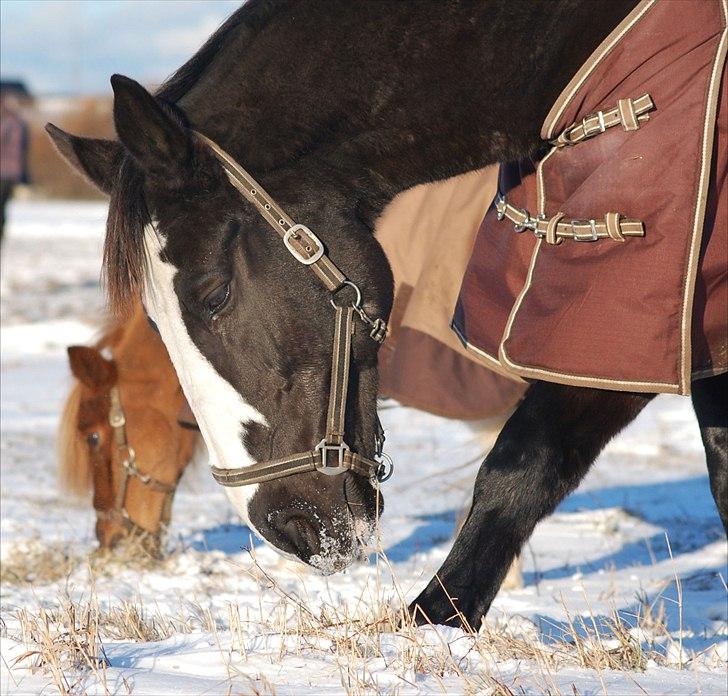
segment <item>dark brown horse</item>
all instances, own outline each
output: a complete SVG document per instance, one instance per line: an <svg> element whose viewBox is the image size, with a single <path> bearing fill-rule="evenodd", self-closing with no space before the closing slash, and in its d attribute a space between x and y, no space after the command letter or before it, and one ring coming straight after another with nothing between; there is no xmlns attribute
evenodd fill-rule
<svg viewBox="0 0 728 696"><path fill-rule="evenodd" d="M585 60L636 4L635 0L506 2L273 2L254 0L245 4L154 96L128 77L113 76L115 126L120 141L89 140L48 128L63 156L111 197L105 267L112 302L118 310L141 290L147 311L158 326L217 469L241 469L310 449L326 434L335 314L329 306L332 296L304 262L319 246L298 226L295 253L270 228L260 209L247 200L261 193L254 184L237 190L202 133L245 166L291 217L319 235L334 266L362 292L361 317L388 318L392 300L392 278L386 259L371 231L384 206L401 190L497 162L517 161L544 151L539 130L552 104ZM478 623L491 604L510 562L536 525L577 485L605 444L641 411L653 395L534 382L479 471L471 512L446 562L415 603L432 622ZM273 547L322 569L338 570L356 558L379 508L375 485L352 471L332 477L320 469L226 490L242 515ZM377 345L356 316L343 437L352 452L371 461L380 444L376 413ZM728 522L728 433L724 375L694 384L694 401L706 448L711 484L724 522ZM357 299L345 290L334 298L341 304Z"/></svg>

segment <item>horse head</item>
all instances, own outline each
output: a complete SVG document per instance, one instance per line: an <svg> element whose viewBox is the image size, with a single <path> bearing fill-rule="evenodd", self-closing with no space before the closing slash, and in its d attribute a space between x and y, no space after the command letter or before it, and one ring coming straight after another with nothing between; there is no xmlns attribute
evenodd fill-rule
<svg viewBox="0 0 728 696"><path fill-rule="evenodd" d="M150 554L158 556L162 529L169 520L172 499L178 479L191 457L196 435L177 426L176 418L182 399L171 367L165 369L166 354L160 344L161 353L141 370L124 370L117 361L105 358L96 347L73 346L68 349L71 371L78 381L70 398L63 425L66 450L63 465L67 481L80 492L90 484L93 491L93 504L97 514L96 533L101 548L111 548L130 537L136 537ZM132 340L158 341L145 322L133 321L124 333L132 334ZM146 327L145 336L139 335L139 326ZM165 372L171 373L171 382L165 378ZM148 347L140 347L140 352L149 352Z"/></svg>
<svg viewBox="0 0 728 696"><path fill-rule="evenodd" d="M214 470L240 469L313 449L327 433L327 408L332 377L332 341L336 315L331 300L344 305L355 299L348 284L334 297L271 231L260 213L235 187L209 146L190 129L181 110L153 97L136 82L119 76L113 78L115 123L119 141L101 141L72 136L49 125L48 130L60 152L77 169L111 197L105 253L105 267L111 300L118 307L140 290L148 315L158 328L208 448ZM342 569L359 556L371 537L381 503L375 482L351 470L332 477L320 468L225 490L241 516L269 545L326 573ZM289 213L319 233L328 254L355 284L363 299L358 307L364 315L386 318L391 308L392 274L381 249L353 212L354 203L339 196L332 181L331 196L311 201L305 176L299 169L259 172L271 192ZM376 415L378 343L370 339L369 330L355 315L342 437L352 452L369 461L376 456L381 433Z"/></svg>

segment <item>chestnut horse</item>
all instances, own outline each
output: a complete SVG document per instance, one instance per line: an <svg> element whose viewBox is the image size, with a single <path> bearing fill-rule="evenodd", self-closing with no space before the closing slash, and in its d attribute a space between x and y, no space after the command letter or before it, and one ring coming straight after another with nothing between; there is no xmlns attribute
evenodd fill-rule
<svg viewBox="0 0 728 696"><path fill-rule="evenodd" d="M175 373L162 342L147 321L138 302L129 321L110 326L95 347L73 346L68 349L71 370L76 381L66 402L60 425L59 439L61 479L69 490L81 494L93 489L93 504L97 514L96 534L101 548L111 548L127 536L138 537L148 552L158 556L161 535L171 516L171 504L178 481L191 459L198 440L198 434L179 418L186 404ZM103 356L103 350L111 352L111 360Z"/></svg>

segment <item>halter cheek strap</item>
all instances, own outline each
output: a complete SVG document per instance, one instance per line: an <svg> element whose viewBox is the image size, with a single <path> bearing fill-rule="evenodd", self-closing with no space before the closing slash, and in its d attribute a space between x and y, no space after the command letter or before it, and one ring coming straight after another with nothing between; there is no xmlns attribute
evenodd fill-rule
<svg viewBox="0 0 728 696"><path fill-rule="evenodd" d="M282 458L235 469L212 467L212 474L216 481L224 486L235 487L265 482L297 474L316 471L328 475L336 475L350 471L372 479L380 474L382 463L352 452L344 441L344 431L351 349L351 338L354 332L353 307L336 307L330 392L325 436L314 449Z"/></svg>
<svg viewBox="0 0 728 696"><path fill-rule="evenodd" d="M195 137L208 146L221 164L231 183L255 208L281 238L286 249L301 264L309 267L326 289L332 294L331 303L336 312L333 341L331 379L325 436L314 449L282 458L235 469L212 467L212 475L222 486L235 487L265 482L297 474L316 471L328 475L336 475L350 471L371 479L386 480L393 470L384 463L382 451L383 437L379 428L376 445L378 461L364 457L352 451L344 441L345 419L350 367L351 343L354 332L354 313L368 327L370 338L380 344L384 341L388 326L382 318L371 318L363 308L361 291L326 255L324 244L307 226L294 222L253 177L216 143L200 133L195 132ZM348 308L336 305L334 295L346 285L355 291L355 299Z"/></svg>
<svg viewBox="0 0 728 696"><path fill-rule="evenodd" d="M140 471L136 465L136 453L128 441L126 429L126 420L122 405L118 386L111 386L109 394L110 400L109 421L114 433L114 444L122 457L121 464L121 480L116 494L113 508L107 511L97 510L97 519L119 519L124 528L142 535L159 536L161 530L169 524L176 485L168 484ZM141 484L156 492L164 494L160 531L150 532L132 520L126 508L126 499L129 481L131 477L137 478Z"/></svg>

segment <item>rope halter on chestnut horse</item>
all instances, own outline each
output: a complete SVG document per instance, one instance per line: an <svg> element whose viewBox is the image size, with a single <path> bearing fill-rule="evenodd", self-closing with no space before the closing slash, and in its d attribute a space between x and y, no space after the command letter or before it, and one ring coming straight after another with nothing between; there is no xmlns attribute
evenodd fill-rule
<svg viewBox="0 0 728 696"><path fill-rule="evenodd" d="M112 386L109 393L110 399L109 421L114 433L114 443L121 460L121 480L114 499L114 507L108 511L97 510L97 518L118 519L124 528L141 536L148 535L158 537L161 531L168 525L171 518L172 501L177 486L166 483L140 471L136 464L136 453L128 441L126 429L126 419L122 406L118 386ZM126 509L126 501L129 481L133 476L143 485L154 491L165 494L160 522L160 529L156 532L152 532L142 527L133 520Z"/></svg>
<svg viewBox="0 0 728 696"><path fill-rule="evenodd" d="M197 137L208 146L220 162L231 183L256 209L281 238L287 250L301 264L309 267L332 296L330 302L335 311L335 324L333 342L331 379L325 436L313 449L278 459L233 469L212 467L213 476L222 486L237 487L265 482L297 474L316 471L331 476L350 471L380 482L392 475L392 464L382 452L384 437L380 425L377 434L375 459L370 459L352 451L344 440L344 427L350 368L351 344L355 329L354 318L355 313L367 328L371 339L381 344L386 336L387 326L383 319L370 317L363 308L361 290L326 256L324 244L307 226L294 222L252 177L232 157L206 136L196 132ZM335 301L336 294L346 286L354 290L355 298L349 306L340 306Z"/></svg>

